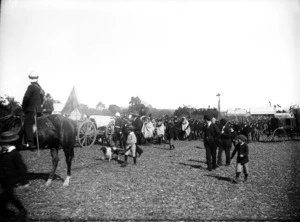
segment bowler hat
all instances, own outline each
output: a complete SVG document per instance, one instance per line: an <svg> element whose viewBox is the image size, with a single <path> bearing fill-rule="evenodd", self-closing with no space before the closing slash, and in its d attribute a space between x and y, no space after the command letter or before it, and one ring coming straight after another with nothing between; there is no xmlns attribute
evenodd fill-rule
<svg viewBox="0 0 300 222"><path fill-rule="evenodd" d="M3 132L0 136L0 142L10 142L15 141L19 139L19 134L18 136L15 132L11 131L5 131L7 132Z"/></svg>
<svg viewBox="0 0 300 222"><path fill-rule="evenodd" d="M223 118L220 120L220 122L223 126L224 125L226 124L227 120Z"/></svg>
<svg viewBox="0 0 300 222"><path fill-rule="evenodd" d="M134 130L135 128L131 125L130 125L126 128L129 130Z"/></svg>
<svg viewBox="0 0 300 222"><path fill-rule="evenodd" d="M243 141L244 142L248 141L247 140L247 139L244 135L240 134L237 136L237 139L239 139Z"/></svg>
<svg viewBox="0 0 300 222"><path fill-rule="evenodd" d="M206 114L204 117L205 120L211 121L213 117L211 114Z"/></svg>

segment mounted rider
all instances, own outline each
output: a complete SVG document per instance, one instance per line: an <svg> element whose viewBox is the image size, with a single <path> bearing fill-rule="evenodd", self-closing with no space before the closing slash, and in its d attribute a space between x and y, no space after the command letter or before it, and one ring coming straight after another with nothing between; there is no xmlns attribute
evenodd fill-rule
<svg viewBox="0 0 300 222"><path fill-rule="evenodd" d="M25 114L24 126L26 142L26 147L27 147L32 151L36 150L36 146L34 143L34 130L33 128L35 124L35 119L37 116L41 116L42 112L42 105L44 101L44 97L45 93L44 91L38 83L38 78L39 78L38 74L33 71L28 76L31 83L28 87L23 98L22 105L23 110Z"/></svg>

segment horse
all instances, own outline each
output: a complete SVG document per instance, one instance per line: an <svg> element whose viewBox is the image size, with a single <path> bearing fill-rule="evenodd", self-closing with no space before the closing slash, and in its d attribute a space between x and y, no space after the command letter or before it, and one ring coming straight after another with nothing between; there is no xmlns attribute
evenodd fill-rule
<svg viewBox="0 0 300 222"><path fill-rule="evenodd" d="M36 133L37 137L35 143L37 140L40 147L46 147L50 149L52 160L52 169L50 173L49 177L45 185L50 186L55 176L56 169L59 161L58 153L61 146L63 149L67 166L67 176L62 186L69 186L71 175L71 169L72 161L74 157L74 149L76 138L76 123L69 119L59 114L53 114L55 115L43 116L37 118L37 131ZM24 121L24 117L11 114L1 118L1 127L0 132L11 130L18 133L20 137L17 148L22 147L22 140L24 133L23 125Z"/></svg>

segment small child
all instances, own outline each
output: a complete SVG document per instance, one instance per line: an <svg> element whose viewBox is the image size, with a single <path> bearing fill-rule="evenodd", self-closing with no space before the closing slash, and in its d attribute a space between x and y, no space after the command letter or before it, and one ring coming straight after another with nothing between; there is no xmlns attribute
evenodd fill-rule
<svg viewBox="0 0 300 222"><path fill-rule="evenodd" d="M134 165L136 165L137 160L136 155L136 145L137 139L135 134L134 133L134 127L132 126L130 126L128 127L129 133L127 137L125 152L124 162L122 163L121 167L125 167L127 164L128 155L131 154L133 158Z"/></svg>
<svg viewBox="0 0 300 222"><path fill-rule="evenodd" d="M236 152L237 152L237 156L236 175L236 181L239 182L240 182L239 177L242 170L243 168L244 176L244 182L246 182L248 178L248 174L249 170L248 166L249 158L248 159L249 149L247 144L246 143L247 139L243 134L242 136L241 134L237 136L235 140L236 143L235 148L231 156L231 162L233 158Z"/></svg>
<svg viewBox="0 0 300 222"><path fill-rule="evenodd" d="M18 152L14 143L19 139L19 136L15 133L11 131L5 131L0 136L0 182L2 190L0 197L0 218L5 218L14 217L15 213L7 208L8 203L13 204L19 211L18 216L20 219L26 217L27 211L21 202L17 197L14 190L16 186L20 181L23 187L28 187L29 183L26 177L27 172L27 168L19 152Z"/></svg>

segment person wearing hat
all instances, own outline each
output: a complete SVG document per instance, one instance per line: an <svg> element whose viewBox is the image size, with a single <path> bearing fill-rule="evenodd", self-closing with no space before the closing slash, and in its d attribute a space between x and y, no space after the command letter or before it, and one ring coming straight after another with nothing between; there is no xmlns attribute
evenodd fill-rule
<svg viewBox="0 0 300 222"><path fill-rule="evenodd" d="M138 113L136 111L131 114L133 117L132 125L134 128L134 132L136 136L137 140L137 144L140 145L142 145L142 139L143 137L142 132L143 122L140 117Z"/></svg>
<svg viewBox="0 0 300 222"><path fill-rule="evenodd" d="M38 79L39 77L35 72L31 72L29 75L29 79L31 83L28 87L23 98L22 105L23 110L25 114L24 125L25 134L26 142L26 147L33 151L36 147L34 144L34 132L33 127L35 123L35 119L36 117L41 115L42 111L42 105L44 101L44 91L38 83Z"/></svg>
<svg viewBox="0 0 300 222"><path fill-rule="evenodd" d="M54 110L54 106L53 104L54 102L50 94L48 92L46 95L45 103L44 101L43 108L43 114L47 115L51 115Z"/></svg>
<svg viewBox="0 0 300 222"><path fill-rule="evenodd" d="M213 116L210 114L206 114L208 115L205 115L206 126L204 128L204 132L203 141L206 152L207 169L210 171L217 168L216 157L217 147L219 138L221 134L219 129L212 121Z"/></svg>
<svg viewBox="0 0 300 222"><path fill-rule="evenodd" d="M10 203L14 205L19 211L19 217L23 217L27 215L27 211L21 202L17 197L14 190L16 185L20 182L24 187L28 187L29 183L26 176L27 174L27 168L20 154L17 150L15 144L19 137L15 132L11 131L5 131L0 136L0 181L2 192L0 195L0 218L14 217L15 216L14 212L9 210L6 206Z"/></svg>
<svg viewBox="0 0 300 222"><path fill-rule="evenodd" d="M225 151L226 165L227 166L231 165L230 164L231 159L230 158L230 152L232 145L232 136L231 131L228 124L227 123L226 118L225 120L224 118L220 120L221 127L221 135L220 140L218 153L218 157L217 164L220 166L222 166L222 157L223 151Z"/></svg>
<svg viewBox="0 0 300 222"><path fill-rule="evenodd" d="M136 156L136 145L137 139L134 132L134 128L131 124L128 128L129 133L127 137L126 146L125 152L124 161L121 166L122 167L128 166L127 165L128 155L132 154L131 155L133 158L134 165L136 165L137 161Z"/></svg>
<svg viewBox="0 0 300 222"><path fill-rule="evenodd" d="M122 130L125 123L124 122L119 112L118 111L115 115L115 119L114 132L113 138L115 143L117 144L119 141L119 144L120 148L124 148L123 143L123 135Z"/></svg>
<svg viewBox="0 0 300 222"><path fill-rule="evenodd" d="M236 170L236 181L240 183L239 178L240 174L242 171L243 169L244 175L244 182L246 182L248 178L248 174L249 170L248 165L249 159L248 154L249 156L249 149L247 143L246 144L247 138L243 135L241 134L236 137L236 145L234 150L231 156L231 161L236 153L237 153Z"/></svg>

